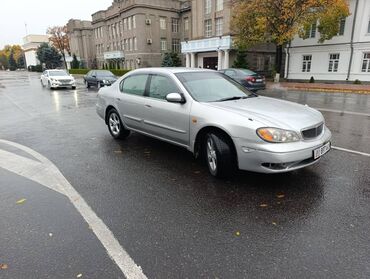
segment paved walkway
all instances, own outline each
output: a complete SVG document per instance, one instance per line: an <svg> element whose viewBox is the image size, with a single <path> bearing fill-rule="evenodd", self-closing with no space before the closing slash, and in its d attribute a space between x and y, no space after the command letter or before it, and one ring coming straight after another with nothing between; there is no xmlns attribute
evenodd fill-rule
<svg viewBox="0 0 370 279"><path fill-rule="evenodd" d="M268 82L267 84L267 88L271 89L275 89L298 90L310 91L331 92L351 93L366 94L370 94L370 85L366 85L344 84L337 84L315 83L308 83L286 82L282 82L278 83Z"/></svg>

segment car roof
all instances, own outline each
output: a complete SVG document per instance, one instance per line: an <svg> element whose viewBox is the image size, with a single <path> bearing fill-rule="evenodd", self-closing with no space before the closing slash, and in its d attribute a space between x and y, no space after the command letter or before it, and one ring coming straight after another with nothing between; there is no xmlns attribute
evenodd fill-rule
<svg viewBox="0 0 370 279"><path fill-rule="evenodd" d="M142 72L149 73L147 72L154 73L160 73L167 74L171 73L175 74L177 73L196 72L217 72L214 70L205 69L199 68L195 68L175 67L153 67L151 68L142 68L131 71L133 73L138 73Z"/></svg>

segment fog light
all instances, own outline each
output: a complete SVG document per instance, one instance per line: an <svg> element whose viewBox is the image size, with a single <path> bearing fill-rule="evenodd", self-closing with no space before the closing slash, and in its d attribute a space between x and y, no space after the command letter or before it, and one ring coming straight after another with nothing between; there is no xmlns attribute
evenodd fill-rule
<svg viewBox="0 0 370 279"><path fill-rule="evenodd" d="M249 153L255 150L256 149L252 149L244 146L243 145L242 150L244 153Z"/></svg>

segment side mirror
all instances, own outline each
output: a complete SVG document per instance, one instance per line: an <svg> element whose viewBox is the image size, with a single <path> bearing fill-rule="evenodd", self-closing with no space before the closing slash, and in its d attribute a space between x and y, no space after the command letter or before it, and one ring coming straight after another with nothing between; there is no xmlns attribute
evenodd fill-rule
<svg viewBox="0 0 370 279"><path fill-rule="evenodd" d="M168 93L170 94L166 95L166 99L168 102L177 103L185 103L185 99L184 98L181 94L177 93Z"/></svg>
<svg viewBox="0 0 370 279"><path fill-rule="evenodd" d="M93 78L96 78L96 75L92 75Z"/></svg>

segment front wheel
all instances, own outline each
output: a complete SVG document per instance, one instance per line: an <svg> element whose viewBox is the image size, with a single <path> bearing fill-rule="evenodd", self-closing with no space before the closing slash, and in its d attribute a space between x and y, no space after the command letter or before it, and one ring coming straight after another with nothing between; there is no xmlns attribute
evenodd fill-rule
<svg viewBox="0 0 370 279"><path fill-rule="evenodd" d="M86 88L90 88L90 85L88 81L86 79L85 84Z"/></svg>
<svg viewBox="0 0 370 279"><path fill-rule="evenodd" d="M204 148L206 161L209 171L212 176L223 178L223 177L227 177L233 174L236 168L236 163L235 154L231 140L221 133L215 132L211 132L206 135L205 139Z"/></svg>
<svg viewBox="0 0 370 279"><path fill-rule="evenodd" d="M121 120L118 113L115 109L111 109L108 113L108 127L109 131L113 138L118 139L123 139L127 138L130 134L130 131L124 128L122 124Z"/></svg>

